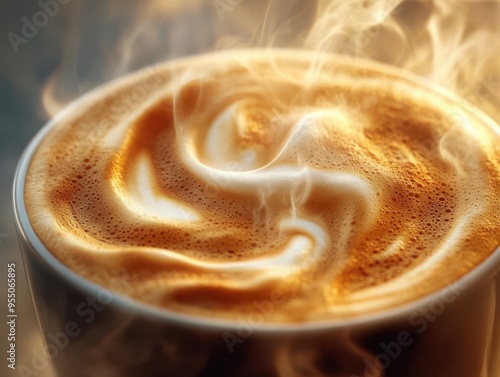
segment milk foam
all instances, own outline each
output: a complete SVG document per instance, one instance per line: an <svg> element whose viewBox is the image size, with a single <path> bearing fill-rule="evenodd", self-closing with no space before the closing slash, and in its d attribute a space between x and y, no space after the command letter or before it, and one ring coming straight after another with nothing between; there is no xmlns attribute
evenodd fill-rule
<svg viewBox="0 0 500 377"><path fill-rule="evenodd" d="M27 175L25 198L29 217L39 238L55 256L81 275L114 290L112 281L121 281L119 292L150 304L189 314L228 318L255 311L254 301L267 299L278 289L286 299L265 321L306 321L353 316L400 305L432 292L456 280L488 257L500 243L500 147L498 130L466 106L401 75L374 64L325 55L325 62L314 80L304 80L311 67L313 55L306 52L253 50L212 54L166 64L157 69L159 85L146 94L134 95L147 75L138 72L87 97L77 108L61 117L36 152Z"/></svg>

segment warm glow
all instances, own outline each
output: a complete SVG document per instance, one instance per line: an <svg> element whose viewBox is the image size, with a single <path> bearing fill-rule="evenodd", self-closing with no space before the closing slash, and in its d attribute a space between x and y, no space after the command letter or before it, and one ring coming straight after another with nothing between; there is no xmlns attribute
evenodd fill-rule
<svg viewBox="0 0 500 377"><path fill-rule="evenodd" d="M206 290L223 287L241 298L267 284L285 285L294 273L303 273L310 285L318 288L321 305L339 318L364 314L383 306L395 308L400 296L418 294L458 252L474 237L460 238L486 213L496 211L497 178L492 178L500 168L498 141L500 114L500 42L498 25L484 24L472 1L334 0L300 1L271 0L241 1L215 1L143 1L114 48L110 61L103 61L101 76L84 78L94 85L154 63L215 50L232 50L229 54L213 55L162 68L165 81L161 99L133 98L136 82L131 79L123 88L122 103L131 92L131 102L113 114L118 123L133 113L131 123L113 128L105 138L97 139L103 156L113 156L106 168L109 182L99 183L112 209L119 208L118 216L144 220L145 226L130 225L130 229L165 229L178 237L175 249L143 236L131 247L125 241L109 235L109 251L104 245L98 252L133 253L139 250L154 261L181 271L165 290L197 287L191 277L200 274L199 284ZM68 73L61 69L48 80L42 97L47 114L53 118L72 98L61 91ZM400 271L377 284L362 286L351 276L371 276L385 264L398 264L404 257L410 260ZM292 352L284 346L275 353L276 370L281 377L300 376L301 371L293 366ZM255 234L254 224L270 238L237 261L234 250L245 250ZM217 199L237 214L212 221L210 210ZM312 377L324 376L313 364L314 351L300 353ZM344 346L364 360L374 356L347 338ZM123 3L117 1L108 14L111 21L124 16ZM433 292L464 275L468 270L445 282L446 267ZM500 12L500 2L492 2L480 12ZM171 166L184 183L172 183ZM176 157L171 165L161 159L169 153ZM498 224L492 220L490 231L497 235ZM197 247L182 249L187 239ZM329 211L326 220L315 215ZM209 198L211 184L218 190ZM387 64L371 66L366 60ZM136 133L124 136L129 126ZM141 111L133 105L147 103Z"/></svg>

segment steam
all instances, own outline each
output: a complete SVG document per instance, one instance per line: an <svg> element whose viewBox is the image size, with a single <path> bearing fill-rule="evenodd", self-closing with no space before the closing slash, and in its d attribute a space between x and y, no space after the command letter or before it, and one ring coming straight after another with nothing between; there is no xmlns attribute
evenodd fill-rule
<svg viewBox="0 0 500 377"><path fill-rule="evenodd" d="M167 1L150 0L139 3L129 2L125 8L122 2L112 0L98 5L75 6L71 15L71 29L66 34L65 53L60 67L47 83L42 97L45 110L51 118L73 99L101 83L148 65L186 55L218 49L249 47L291 47L311 49L319 53L313 71L320 69L322 64L321 53L328 52L364 58L390 64L418 74L455 92L481 108L496 120L500 120L500 77L498 71L500 64L498 25L489 15L500 10L500 2L490 2L481 5L474 2L397 0L367 1L318 0L314 1L263 0L236 2L234 6L224 8L222 20L214 2L192 1ZM97 32L88 26L97 22ZM98 21L93 13L99 14Z"/></svg>
<svg viewBox="0 0 500 377"><path fill-rule="evenodd" d="M500 12L500 2L491 2L479 9L473 2L441 1L413 1L391 0L365 1L326 0L308 1L294 0L244 1L225 11L223 20L211 1L172 1L151 0L131 3L124 9L122 1L112 1L102 6L101 21L99 41L92 40L93 33L88 30L89 15L75 15L68 51L60 68L47 82L43 95L43 105L50 118L72 100L96 85L148 65L182 56L219 49L247 47L273 48L286 47L302 48L314 51L317 57L311 64L309 75L304 78L289 78L307 84L317 79L325 61L324 52L367 59L389 64L414 73L452 91L480 108L500 122L500 39L498 35L498 25L481 23L488 12ZM209 143L203 152L211 157L213 165L202 171L211 173L207 180L215 178L231 181L232 187L254 191L262 182L240 173L258 168L263 161L256 161L256 154L243 153L238 160L238 170L224 164L224 154L233 155L233 150L220 150ZM289 188L291 212L287 227L302 225L298 210L309 195L312 182L328 182L329 178L310 170L297 170L293 173L269 170L263 180L271 180L284 191ZM314 350L300 350L298 358L290 343L275 351L276 372L281 376L301 376L305 370L309 376L326 376L314 364L316 356ZM234 131L226 127L234 109L229 107L209 136L215 139ZM447 146L454 135L448 134L442 141L443 154L459 172L462 168ZM372 192L360 182L350 185L360 188L360 207L375 201ZM350 340L346 340L345 348L361 358L374 358ZM290 253L284 253L284 261L277 259L278 264L297 259L297 250L290 246ZM332 183L342 188L354 178L341 175ZM273 193L261 192L261 204L264 209ZM171 212L171 203L155 202L153 206ZM195 156L185 156L186 160L199 170ZM92 53L104 58L91 62ZM321 252L308 244L311 253ZM252 268L261 268L259 260ZM359 365L362 361L354 360L353 365ZM87 69L78 69L88 63ZM88 47L89 40L96 44ZM312 239L325 237L312 235ZM235 263L233 268L241 268Z"/></svg>

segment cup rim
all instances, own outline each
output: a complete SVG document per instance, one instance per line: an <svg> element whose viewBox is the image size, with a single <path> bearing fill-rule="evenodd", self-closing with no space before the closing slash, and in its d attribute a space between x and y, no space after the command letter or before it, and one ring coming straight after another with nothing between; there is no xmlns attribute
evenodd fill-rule
<svg viewBox="0 0 500 377"><path fill-rule="evenodd" d="M155 320L166 321L184 326L222 331L235 331L242 322L235 319L221 319L183 314L149 304L112 291L95 283L72 270L56 258L45 246L38 237L30 224L24 201L25 178L33 156L41 142L59 120L78 107L104 88L123 79L123 77L106 82L76 99L40 129L27 146L21 156L14 176L12 196L16 229L18 234L29 250L41 263L71 286L88 296L95 297L102 292L110 293L113 297L108 305L115 306L132 314ZM352 317L284 323L264 322L258 324L254 330L260 333L295 333L339 329L375 324L409 317L419 308L444 297L449 291L459 291L468 290L500 272L500 246L479 264L460 278L436 291L404 304L364 314L358 314ZM428 88L440 96L452 101L465 111L471 112L500 135L500 128L495 121L478 108L447 89L405 70L377 62L365 59L334 55L337 59L368 68L372 67L380 71L404 78L418 85ZM126 76L139 75L152 67L147 67ZM295 49L274 49L286 53L294 53ZM176 59L177 62L191 58ZM22 259L26 269L26 258ZM216 55L221 52L211 52ZM167 66L170 62L161 64Z"/></svg>

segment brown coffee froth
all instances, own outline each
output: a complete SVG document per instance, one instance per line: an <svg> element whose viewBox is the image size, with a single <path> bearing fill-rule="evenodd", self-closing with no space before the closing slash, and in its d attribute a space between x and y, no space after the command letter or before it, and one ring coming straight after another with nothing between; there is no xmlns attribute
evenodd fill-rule
<svg viewBox="0 0 500 377"><path fill-rule="evenodd" d="M25 199L29 218L38 237L55 256L77 273L105 287L148 304L189 315L228 319L262 310L262 303L266 303L265 322L293 322L344 318L392 308L432 293L463 276L493 253L500 243L500 148L498 127L469 105L407 75L373 63L305 52L248 50L216 53L169 63L125 77L86 96L57 119L35 153L26 178Z"/></svg>

